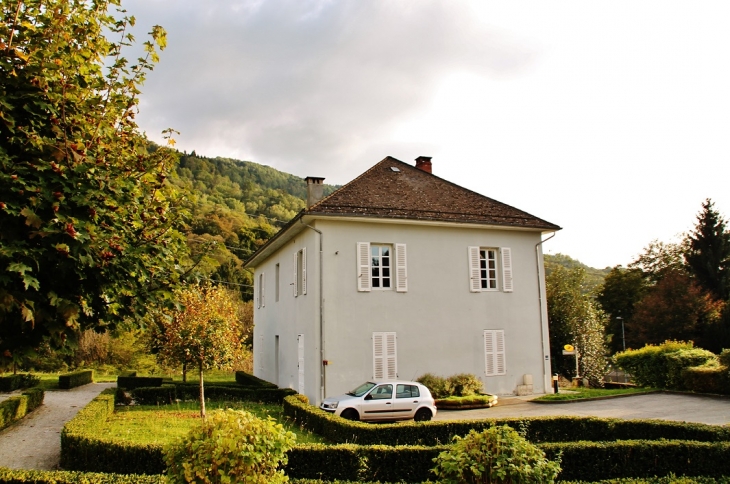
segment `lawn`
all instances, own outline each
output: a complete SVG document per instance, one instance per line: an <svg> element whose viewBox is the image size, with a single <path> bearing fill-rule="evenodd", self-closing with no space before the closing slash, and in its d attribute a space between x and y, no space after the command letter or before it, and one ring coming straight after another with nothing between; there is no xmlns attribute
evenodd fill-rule
<svg viewBox="0 0 730 484"><path fill-rule="evenodd" d="M568 389L561 389L559 394L547 394L532 401L567 401L587 399L600 397L622 395L640 394L655 391L655 388L643 387L638 387L615 389L585 388L586 387L576 387Z"/></svg>
<svg viewBox="0 0 730 484"><path fill-rule="evenodd" d="M153 443L166 444L186 434L200 420L199 405L195 402L181 402L177 404L157 406L139 406L117 407L113 416L107 422L104 428L105 436L132 441L143 444ZM317 435L302 429L290 423L283 415L283 409L281 405L244 402L210 402L205 405L208 412L221 408L230 408L246 410L264 419L270 416L282 424L288 430L296 434L298 443L326 443L323 439Z"/></svg>

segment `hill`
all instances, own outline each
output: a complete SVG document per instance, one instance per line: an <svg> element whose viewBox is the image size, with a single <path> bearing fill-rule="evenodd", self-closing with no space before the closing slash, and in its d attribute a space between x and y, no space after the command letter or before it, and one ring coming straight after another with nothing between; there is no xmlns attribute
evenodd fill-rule
<svg viewBox="0 0 730 484"><path fill-rule="evenodd" d="M598 269L590 267L567 255L558 253L554 255L545 254L544 259L546 275L550 274L556 267L562 267L569 269L581 268L586 272L585 285L583 288L583 293L590 293L594 292L595 288L602 284L607 274L611 271L610 267L602 269Z"/></svg>

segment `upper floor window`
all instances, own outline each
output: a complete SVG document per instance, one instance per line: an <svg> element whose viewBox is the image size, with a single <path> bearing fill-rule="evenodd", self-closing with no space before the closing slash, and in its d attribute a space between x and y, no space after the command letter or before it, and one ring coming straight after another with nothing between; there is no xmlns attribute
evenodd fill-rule
<svg viewBox="0 0 730 484"><path fill-rule="evenodd" d="M501 290L505 292L512 292L513 290L511 249L507 247L496 248L468 246L470 287L470 292L495 291L499 290L500 278L501 280Z"/></svg>
<svg viewBox="0 0 730 484"><path fill-rule="evenodd" d="M302 248L301 250L297 251L294 255L294 296L306 295L307 291L306 276L306 248Z"/></svg>
<svg viewBox="0 0 730 484"><path fill-rule="evenodd" d="M497 250L490 248L480 248L479 251L480 275L480 285L482 290L497 290Z"/></svg>
<svg viewBox="0 0 730 484"><path fill-rule="evenodd" d="M374 289L381 290L388 290L395 288L397 292L407 292L407 267L406 244L386 244L363 242L357 242L357 285L358 291L369 292Z"/></svg>

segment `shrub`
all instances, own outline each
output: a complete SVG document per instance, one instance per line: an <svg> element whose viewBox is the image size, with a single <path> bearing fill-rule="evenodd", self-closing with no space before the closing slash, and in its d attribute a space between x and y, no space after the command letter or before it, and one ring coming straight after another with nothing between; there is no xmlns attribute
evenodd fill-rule
<svg viewBox="0 0 730 484"><path fill-rule="evenodd" d="M714 354L708 351L694 348L692 342L684 342L668 341L659 346L649 345L637 350L629 350L615 354L613 358L616 365L633 376L635 383L641 386L649 386L659 388L682 389L682 371L686 368L703 365L718 358Z"/></svg>
<svg viewBox="0 0 730 484"><path fill-rule="evenodd" d="M483 384L476 375L463 373L448 377L447 381L452 390L451 396L469 396L481 393L483 386Z"/></svg>
<svg viewBox="0 0 730 484"><path fill-rule="evenodd" d="M469 395L471 396L460 397L454 396L443 399L436 399L435 404L438 409L444 409L451 408L453 409L478 407L484 407L495 401L495 397L491 395Z"/></svg>
<svg viewBox="0 0 730 484"><path fill-rule="evenodd" d="M119 375L117 379L117 387L131 390L132 389L143 387L159 387L162 385L164 377L137 377L136 375L126 376Z"/></svg>
<svg viewBox="0 0 730 484"><path fill-rule="evenodd" d="M691 391L701 393L726 394L730 394L730 376L728 373L728 368L714 363L684 369L682 372L682 388Z"/></svg>
<svg viewBox="0 0 730 484"><path fill-rule="evenodd" d="M18 389L29 388L38 385L40 382L40 378L31 374L15 374L0 377L0 392L11 392Z"/></svg>
<svg viewBox="0 0 730 484"><path fill-rule="evenodd" d="M730 349L723 349L718 358L720 364L730 370Z"/></svg>
<svg viewBox="0 0 730 484"><path fill-rule="evenodd" d="M93 370L81 370L75 372L59 375L58 382L59 389L68 389L84 385L93 382Z"/></svg>
<svg viewBox="0 0 730 484"><path fill-rule="evenodd" d="M43 403L44 395L44 391L40 388L32 388L25 391L20 396L14 396L0 402L0 429L4 428L16 421L24 417Z"/></svg>
<svg viewBox="0 0 730 484"><path fill-rule="evenodd" d="M205 388L206 399L232 401L252 401L266 403L281 403L284 397L296 394L295 390L264 387L247 387L224 385L210 385ZM138 404L147 405L153 405L173 403L178 400L187 401L195 401L199 399L199 386L195 384L179 384L165 385L158 387L142 387L131 390L131 396Z"/></svg>
<svg viewBox="0 0 730 484"><path fill-rule="evenodd" d="M238 384L245 386L257 386L262 387L279 388L274 384L259 378L249 373L242 371L235 371L235 379Z"/></svg>
<svg viewBox="0 0 730 484"><path fill-rule="evenodd" d="M19 484L23 483L34 484L77 484L81 483L86 484L164 484L164 477L159 475L154 476L89 473L66 471L19 470L14 469L0 468L0 483L5 484Z"/></svg>
<svg viewBox="0 0 730 484"><path fill-rule="evenodd" d="M427 373L415 380L428 388L435 399L441 398L445 398L453 394L450 382L445 378L429 373Z"/></svg>
<svg viewBox="0 0 730 484"><path fill-rule="evenodd" d="M487 429L479 433L473 430L465 437L455 437L454 442L450 449L439 454L435 461L437 465L433 471L443 484L477 483L493 484L520 482L528 482L553 483L561 469L559 461L549 461L542 450L529 442L509 426L500 426Z"/></svg>
<svg viewBox="0 0 730 484"><path fill-rule="evenodd" d="M220 483L237 482L249 484L259 484L289 482L282 470L277 470L279 465L288 463L286 453L294 444L295 438L294 434L285 430L271 418L267 420L258 419L249 412L229 409L224 411L214 411L186 436L170 446L166 451L167 476L171 483Z"/></svg>

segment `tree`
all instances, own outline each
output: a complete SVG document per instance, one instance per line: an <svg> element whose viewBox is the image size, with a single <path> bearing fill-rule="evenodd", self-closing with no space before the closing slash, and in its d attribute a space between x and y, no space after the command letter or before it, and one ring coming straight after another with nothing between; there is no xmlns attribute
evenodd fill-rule
<svg viewBox="0 0 730 484"><path fill-rule="evenodd" d="M678 243L667 243L656 240L651 241L648 246L644 248L644 252L633 262L629 266L630 269L638 269L653 283L658 282L667 272L674 271L685 271L684 259L684 255L687 249L687 238L683 237L682 241Z"/></svg>
<svg viewBox="0 0 730 484"><path fill-rule="evenodd" d="M614 353L623 349L622 329L622 321L624 326L628 325L633 315L635 306L643 297L649 286L648 280L640 269L627 269L616 265L606 277L602 285L597 288L596 299L602 310L608 315L608 322L606 330L611 352Z"/></svg>
<svg viewBox="0 0 730 484"><path fill-rule="evenodd" d="M706 199L702 206L702 210L698 215L694 230L688 237L688 250L683 254L688 270L695 278L699 285L712 294L715 299L726 300L730 294L730 233L726 228L726 222L715 209L712 200Z"/></svg>
<svg viewBox="0 0 730 484"><path fill-rule="evenodd" d="M2 0L0 28L0 354L16 360L45 342L59 348L87 328L112 329L121 319L143 315L150 306L168 300L179 276L175 266L184 253L184 240L178 230L183 212L176 209L178 194L166 181L177 161L173 149L152 147L135 124L140 86L158 58L157 49L165 48L165 33L158 25L152 29L151 40L144 44L147 55L131 66L120 52L135 39L125 30L135 22L133 17L116 18L108 12L121 0ZM119 37L114 43L105 38L106 32Z"/></svg>
<svg viewBox="0 0 730 484"><path fill-rule="evenodd" d="M579 353L579 369L582 376L588 379L591 386L602 386L606 361L605 334L606 316L597 308L589 295L583 294L582 289L584 278L583 268L567 269L558 266L546 278L546 286L551 353L555 362L555 368L563 374L570 374L574 366L561 354L564 344L573 344Z"/></svg>
<svg viewBox="0 0 730 484"><path fill-rule="evenodd" d="M205 418L204 381L204 370L212 368L224 369L230 368L240 362L246 356L242 343L242 333L238 312L233 295L225 289L219 286L204 285L200 286L192 285L178 291L176 295L181 307L170 315L158 315L153 343L153 347L162 363L168 365L195 365L199 373L201 418Z"/></svg>

